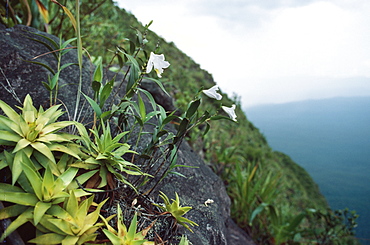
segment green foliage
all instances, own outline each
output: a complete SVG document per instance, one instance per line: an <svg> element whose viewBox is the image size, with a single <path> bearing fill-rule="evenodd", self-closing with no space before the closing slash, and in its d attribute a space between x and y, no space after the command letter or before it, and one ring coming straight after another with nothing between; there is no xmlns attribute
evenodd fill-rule
<svg viewBox="0 0 370 245"><path fill-rule="evenodd" d="M315 210L308 215L307 219L310 224L315 224L316 229L310 229L306 227L303 231L304 237L301 241L308 241L313 242L320 244L359 244L353 237L354 233L354 229L357 225L356 220L359 216L355 211L350 211L347 209L343 210L337 210L333 211L329 210L323 211L317 211Z"/></svg>
<svg viewBox="0 0 370 245"><path fill-rule="evenodd" d="M28 37L29 39L40 43L46 47L49 51L55 57L57 64L57 68L56 70L52 68L47 64L35 61L39 56L34 57L32 60L27 60L27 62L33 63L37 65L41 65L49 71L50 71L52 76L48 76L48 83L42 82L45 88L49 91L50 95L49 94L50 100L50 106L57 104L57 99L59 88L60 88L58 83L61 72L66 68L72 65L76 65L73 63L67 63L62 65L62 57L71 50L71 47L67 47L70 43L76 40L76 38L72 38L62 43L61 39L58 44L52 39L44 35L36 34L43 39L41 40L37 39Z"/></svg>
<svg viewBox="0 0 370 245"><path fill-rule="evenodd" d="M137 212L134 216L128 229L125 225L123 221L123 215L121 209L119 205L117 205L117 211L118 215L117 224L117 230L110 226L107 221L114 217L109 217L105 222L105 224L108 229L103 229L104 233L111 242L112 244L131 245L154 245L154 242L150 242L145 239L146 235L150 229L154 224L153 222L151 225L139 232L136 231L137 227Z"/></svg>
<svg viewBox="0 0 370 245"><path fill-rule="evenodd" d="M93 212L89 212L89 210L93 204L93 196L79 203L74 191L71 191L69 198L64 202L63 209L59 206L55 207L55 212L50 215L44 215L40 221L40 224L35 227L40 231L41 235L29 241L29 243L46 244L83 244L90 241L95 241L97 235L96 231L105 224L98 221L100 210L107 200L107 199L99 204Z"/></svg>
<svg viewBox="0 0 370 245"><path fill-rule="evenodd" d="M164 206L158 204L152 203L156 206L163 210L161 211L167 212L171 214L173 218L175 218L177 222L178 223L182 225L190 231L193 232L189 226L189 225L194 226L199 226L196 223L182 216L192 209L192 207L184 206L186 207L181 207L179 197L177 193L175 193L176 199L172 199L173 202L171 204L169 198L162 192L160 192L160 196L164 202Z"/></svg>
<svg viewBox="0 0 370 245"><path fill-rule="evenodd" d="M325 200L308 174L285 155L271 150L262 134L247 119L240 106L240 101L236 96L230 99L224 93L220 101L200 96L204 87L208 88L214 85L213 77L177 48L149 30L150 24L142 26L132 14L120 9L110 0L101 1L93 0L65 1L63 5L56 1L36 0L32 1L10 1L8 19L4 5L0 6L1 22L9 26L20 23L30 25L61 37L68 41L58 43L44 36L40 36L43 41L36 40L49 49L57 61L57 70L52 69L48 64L28 61L41 65L50 71L51 75L43 84L50 93L50 108L45 112L41 106L38 111L33 105L31 98L27 96L19 114L0 100L0 107L6 116L0 116L0 145L5 149L0 154L0 171L10 170L13 184L1 183L1 190L4 190L3 200L13 204L0 211L0 219L16 217L8 229L9 233L28 221L34 224L38 230L37 237L29 242L44 244L81 244L96 240L99 228L107 226L103 232L113 244L154 244L144 240L146 234L137 232L137 215L133 217L128 231L124 224L121 209L118 214L117 231L107 223L112 217L98 221L100 210L105 202L100 203L94 211L88 210L94 206L92 197L84 199L85 192L78 188L98 192L103 187L112 192L116 178L139 193L150 194L168 174L182 175L174 170L178 167L185 167L176 163L176 156L183 139L187 140L200 152L215 171L223 178L232 201L231 214L240 226L255 238L256 242L262 244L290 244L296 242L331 244L340 243L340 239L350 236L357 216L346 211L330 212ZM70 50L69 44L76 45L80 73L79 88L77 92L73 121L57 121L62 112L57 104L58 80L63 69L74 64L62 64L63 55ZM94 55L96 68L91 81L93 97L81 93L82 78L82 36L86 48ZM188 229L197 224L183 217L192 207L180 207L178 194L171 204L165 193L159 192L165 206L154 204ZM152 95L140 86L144 78L158 85L163 92L174 97L179 108L177 112L168 112L156 102ZM165 54L172 67L165 71L166 79L158 80L147 70L152 52ZM82 111L79 104L82 94L95 112L93 125L89 128L77 122ZM237 124L218 119L229 119L221 109L223 105L229 106L236 104ZM105 82L104 70L109 68L124 75L122 82L116 81L116 76ZM150 141L143 150L138 147L143 134L151 134ZM59 132L72 124L80 136ZM162 67L154 66L154 70L159 71L168 66L165 60ZM156 183L146 186L153 176L157 177ZM126 90L116 104L118 91ZM168 129L169 124L175 125L177 133ZM128 140L137 141L132 151ZM189 243L183 236L179 244L185 245ZM149 107L144 101L144 96L149 100ZM128 85L123 89L125 79Z"/></svg>
<svg viewBox="0 0 370 245"><path fill-rule="evenodd" d="M76 152L71 148L67 148L66 145L77 137L69 134L56 132L74 123L69 121L55 122L63 112L59 110L60 105L54 106L44 111L41 106L38 111L33 105L31 97L27 95L24 101L20 115L4 102L0 100L0 107L6 116L0 115L0 144L14 147L12 151L15 155L13 161L7 163L12 170L12 184L14 184L22 172L21 160L23 154L30 158L33 154L38 159L46 157L51 169L54 174L59 175L60 173L56 165L56 161L52 152L57 151L66 153L74 157L79 158ZM46 161L39 161L41 165Z"/></svg>
<svg viewBox="0 0 370 245"><path fill-rule="evenodd" d="M261 171L259 164L249 165L246 169L240 164L236 164L234 170L230 172L228 179L230 183L228 186L228 192L232 200L233 208L231 214L238 224L242 225L242 227L249 227L249 231L256 240L261 239L269 233L269 223L276 223L275 199L277 198L278 194L279 186L281 183L279 180L280 174L271 172L269 173ZM264 210L268 210L268 212L263 212ZM243 213L239 211L243 209Z"/></svg>
<svg viewBox="0 0 370 245"><path fill-rule="evenodd" d="M102 133L99 133L97 129L90 130L94 137L94 140L92 141L85 127L79 123L75 123L81 137L81 143L85 148L81 148L83 160L70 165L72 167L81 168L87 170L99 170L100 183L97 188L105 187L108 183L109 177L109 173L113 175L119 180L135 189L133 185L127 181L125 177L119 172L123 172L130 175L141 175L143 174L136 165L125 160L122 156L128 153L136 153L128 149L131 147L126 143L121 143L119 142L127 132L124 132L118 135L113 138L111 132L109 124L106 125L102 124Z"/></svg>
<svg viewBox="0 0 370 245"><path fill-rule="evenodd" d="M143 240L143 233L136 233L136 214L126 235L120 233L124 232L123 223L119 222L119 231L114 234L108 223L96 223L104 200L93 212L89 210L94 197L80 199L94 188L96 193L103 187L113 190L116 178L136 191L138 187L127 180L127 176L138 176L153 177L149 174L142 172L138 166L124 159L124 155L131 154L133 161L136 154L124 140L129 139L137 125L140 129L140 133L135 135L138 145L143 128L153 117L160 121L151 144L143 151L147 154L152 150L152 155L146 166L161 160L162 164L155 170L156 175L164 167L159 181L152 187L151 191L170 173L175 173L173 169L181 166L176 164L176 155L183 138L194 126L205 122L209 117L208 113L198 116L199 99L192 102L183 118L166 113L154 100L151 94L139 87L144 75L144 58L148 58L145 51L143 56L138 56L147 42L146 38L147 24L143 34L136 28L137 42L130 42L130 52L118 46L116 55L121 67L128 66L125 76L128 80L125 94L118 104L106 105L106 101L112 95L115 79L104 83L103 67L100 59L96 61L97 67L94 73L92 87L95 93L93 99L83 94L93 109L97 118L92 128L88 129L77 121L81 89L78 89L73 121L56 121L62 113L59 109L60 105L52 106L57 100L59 86L58 82L61 71L72 64L61 64L62 56L70 49L66 46L77 39L77 46L80 74L82 70L82 52L79 16L79 1L76 1L75 12L55 1L68 17L77 37L58 45L48 37L40 35L45 41L31 39L47 47L57 60L57 71L53 70L48 64L28 61L43 66L53 74L47 83L42 83L50 93L50 108L45 112L41 106L38 111L33 105L31 97L27 95L20 115L0 100L0 107L7 117L1 116L1 130L3 134L0 144L11 148L13 152L3 151L0 156L1 170L9 166L12 177L12 185L1 182L1 188L7 191L2 200L14 203L1 211L1 219L10 218L19 215L11 224L1 239L25 223L30 221L37 229L36 238L28 242L42 244L46 243L57 244L82 244L96 239L98 229L105 224L109 229L103 232L115 243L120 238L126 244L154 244ZM194 225L195 223L181 216L189 211L190 207L180 207L178 197L173 210L173 215L179 223L190 229L186 223ZM129 127L128 131L112 134L110 122L122 115L127 116L130 120L125 121ZM159 77L169 62L149 57ZM175 119L182 121L176 134L166 130L165 126ZM80 136L64 133L56 133L68 126L74 126L69 132L78 132ZM149 99L153 112L148 111L141 94ZM167 94L163 85L158 79L148 78L154 82ZM47 18L48 11L39 4L42 16ZM161 150L161 154L156 153L157 149ZM156 56L165 58L162 54ZM81 87L81 75L79 85Z"/></svg>
<svg viewBox="0 0 370 245"><path fill-rule="evenodd" d="M186 236L184 234L181 238L179 245L189 245L189 242Z"/></svg>
<svg viewBox="0 0 370 245"><path fill-rule="evenodd" d="M29 216L32 215L32 223L36 226L46 214L53 215L57 215L54 211L55 206L57 206L70 196L67 190L67 188L74 178L78 169L70 168L62 174L56 179L52 173L50 167L47 167L42 178L35 169L33 164L26 155L23 154L21 161L23 165L24 175L20 176L22 188L8 184L0 183L0 187L4 192L0 197L0 201L5 201L14 203L16 204L0 210L0 215L1 219L19 216L8 228L4 233L0 240L4 240L7 235L29 220ZM77 189L75 193L79 196L83 196L89 194Z"/></svg>

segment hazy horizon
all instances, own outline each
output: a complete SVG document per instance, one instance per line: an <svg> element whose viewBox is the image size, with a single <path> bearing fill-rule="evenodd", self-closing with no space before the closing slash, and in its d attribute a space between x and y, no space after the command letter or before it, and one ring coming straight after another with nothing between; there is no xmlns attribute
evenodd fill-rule
<svg viewBox="0 0 370 245"><path fill-rule="evenodd" d="M370 30L367 25L370 21L370 1L364 0L304 0L293 1L279 0L274 1L240 0L188 0L128 1L118 0L116 4L135 15L141 23L146 24L153 20L150 28L167 41L171 41L204 69L211 73L223 92L231 96L235 93L241 96L243 107L268 103L279 103L316 98L325 98L339 96L359 96L370 95Z"/></svg>
<svg viewBox="0 0 370 245"><path fill-rule="evenodd" d="M363 99L370 98L370 95L361 95L357 96L335 96L323 98L314 98L304 99L294 100L286 102L275 102L271 103L267 102L265 103L247 106L242 106L242 110L246 113L248 112L248 109L252 109L261 107L272 106L287 105L292 104L296 104L308 102L317 102L330 101L344 99L350 100L353 99Z"/></svg>

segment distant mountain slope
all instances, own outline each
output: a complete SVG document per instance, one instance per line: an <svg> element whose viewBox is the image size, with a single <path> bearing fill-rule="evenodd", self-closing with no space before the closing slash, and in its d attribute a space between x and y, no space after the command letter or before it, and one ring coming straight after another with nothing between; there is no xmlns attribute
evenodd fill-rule
<svg viewBox="0 0 370 245"><path fill-rule="evenodd" d="M289 103L257 106L245 109L248 119L255 123L267 139L268 143L274 150L281 151L291 156L293 160L306 169L318 184L322 192L333 209L342 209L346 207L360 214L357 236L369 239L370 213L368 206L370 200L370 97L356 97L352 98L337 98L321 100L312 100Z"/></svg>

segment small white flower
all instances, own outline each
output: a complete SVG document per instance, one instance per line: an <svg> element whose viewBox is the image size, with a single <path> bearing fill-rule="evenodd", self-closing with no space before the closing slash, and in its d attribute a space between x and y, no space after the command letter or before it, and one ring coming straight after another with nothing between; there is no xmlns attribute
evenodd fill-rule
<svg viewBox="0 0 370 245"><path fill-rule="evenodd" d="M170 63L166 61L165 62L165 58L163 54L159 55L155 54L152 52L151 52L148 63L147 62L146 73L150 73L152 71L153 67L157 74L160 79L164 68L168 68L170 65Z"/></svg>
<svg viewBox="0 0 370 245"><path fill-rule="evenodd" d="M132 201L131 206L132 207L134 207L137 203L137 199L136 198Z"/></svg>
<svg viewBox="0 0 370 245"><path fill-rule="evenodd" d="M235 112L236 106L237 105L233 104L232 107L230 107L222 106L222 108L229 116L232 120L236 122L237 121L236 118L237 116Z"/></svg>
<svg viewBox="0 0 370 245"><path fill-rule="evenodd" d="M201 91L209 97L217 100L221 100L222 99L222 95L215 91L219 90L219 86L217 85L214 86L207 90L205 90Z"/></svg>
<svg viewBox="0 0 370 245"><path fill-rule="evenodd" d="M210 204L214 203L214 200L210 199L207 199L204 204L206 205L204 206L208 206L208 204Z"/></svg>

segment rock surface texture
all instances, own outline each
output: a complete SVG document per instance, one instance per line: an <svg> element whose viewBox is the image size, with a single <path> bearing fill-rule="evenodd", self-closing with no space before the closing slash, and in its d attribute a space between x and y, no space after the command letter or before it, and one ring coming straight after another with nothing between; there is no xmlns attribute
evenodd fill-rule
<svg viewBox="0 0 370 245"><path fill-rule="evenodd" d="M186 233L190 242L195 245L208 244L221 245L225 244L234 245L243 245L254 244L247 234L239 228L230 218L230 201L222 181L203 161L185 141L180 148L178 155L178 164L189 165L197 168L182 168L176 170L188 178L172 175L168 177L157 188L167 194L170 198L174 198L174 192L179 193L181 205L194 207L184 216L200 225L193 228L194 234L181 227L181 232ZM57 63L55 58L48 48L35 39L45 41L45 39L36 34L44 35L58 43L58 38L31 28L19 25L8 29L0 25L0 99L13 106L20 105L19 101L23 101L26 94L30 94L36 107L40 105L47 109L49 102L49 92L42 86L42 82L46 82L51 72L44 67L27 61L31 60L47 64L53 69L56 69ZM74 115L74 106L78 89L79 71L78 66L70 66L61 72L59 82L62 87L57 98L65 105L64 109L68 111L65 116ZM92 94L89 89L94 68L86 59L84 65L82 91L87 94ZM62 63L77 63L76 51L71 49L62 59ZM90 119L87 115L92 112L86 104L79 120L86 118L83 123L88 124ZM211 198L214 202L206 206L205 201ZM163 99L157 97L156 100L163 101ZM165 98L166 103L172 99ZM165 107L172 107L171 103Z"/></svg>

